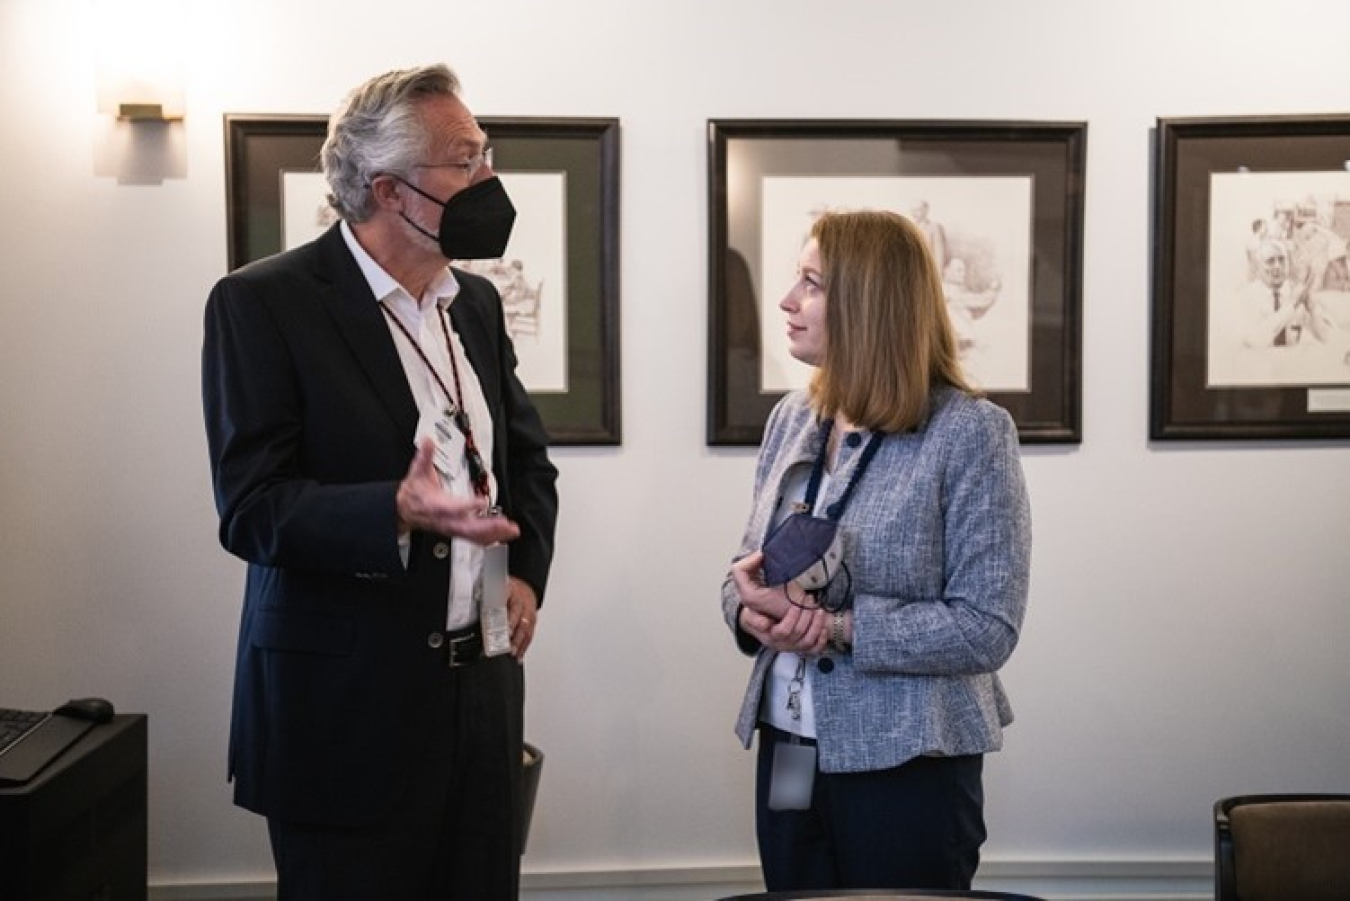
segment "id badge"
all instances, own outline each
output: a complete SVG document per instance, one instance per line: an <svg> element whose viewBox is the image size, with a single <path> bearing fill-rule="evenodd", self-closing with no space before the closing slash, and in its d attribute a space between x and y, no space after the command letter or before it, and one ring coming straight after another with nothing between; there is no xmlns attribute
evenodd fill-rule
<svg viewBox="0 0 1350 901"><path fill-rule="evenodd" d="M497 656L510 651L510 629L507 603L508 589L507 577L508 547L504 543L483 547L482 584L480 598L480 612L485 656Z"/></svg>
<svg viewBox="0 0 1350 901"><path fill-rule="evenodd" d="M419 444L423 437L430 436L434 441L433 465L441 478L442 485L448 490L454 490L457 475L460 471L465 457L465 437L454 421L453 415L446 409L433 416L424 415L419 422L416 438Z"/></svg>
<svg viewBox="0 0 1350 901"><path fill-rule="evenodd" d="M817 748L813 745L799 744L784 740L775 745L770 781L768 808L776 811L809 809L811 801L816 764Z"/></svg>

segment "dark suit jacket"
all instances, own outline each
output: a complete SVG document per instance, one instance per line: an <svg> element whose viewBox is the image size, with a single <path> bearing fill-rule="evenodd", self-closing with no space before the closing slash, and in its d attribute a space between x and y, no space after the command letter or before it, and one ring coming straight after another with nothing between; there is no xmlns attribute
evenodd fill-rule
<svg viewBox="0 0 1350 901"><path fill-rule="evenodd" d="M428 634L444 628L450 562L444 538L415 532L406 569L398 550L395 492L411 461L418 411L386 322L336 226L309 244L247 266L219 280L207 303L203 352L203 401L221 543L249 564L236 668L229 762L236 803L262 814L317 823L356 824L372 821L406 785L429 720L422 701L443 659L428 651ZM494 461L501 507L522 529L509 551L509 572L531 584L542 602L551 559L556 511L556 470L548 460L544 427L514 372L515 360L497 293L486 279L456 271L461 287L450 315L482 386L494 422Z"/></svg>

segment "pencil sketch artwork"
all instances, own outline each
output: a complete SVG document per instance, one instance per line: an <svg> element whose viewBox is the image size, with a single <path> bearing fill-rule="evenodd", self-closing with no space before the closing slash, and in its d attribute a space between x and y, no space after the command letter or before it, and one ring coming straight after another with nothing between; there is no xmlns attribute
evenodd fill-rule
<svg viewBox="0 0 1350 901"><path fill-rule="evenodd" d="M493 282L502 300L505 315L507 332L518 347L524 343L537 340L540 333L541 310L544 285L542 280L532 280L522 259L509 257L486 260L465 260L455 262L458 268L484 276Z"/></svg>
<svg viewBox="0 0 1350 901"><path fill-rule="evenodd" d="M911 219L925 234L939 269L964 371L975 384L988 391L1021 392L1030 391L1032 186L1031 177L765 177L762 186L762 218L761 377L762 391L785 391L805 386L811 370L789 356L782 332L783 317L776 305L793 283L798 252L816 218L826 212L868 209L890 210Z"/></svg>
<svg viewBox="0 0 1350 901"><path fill-rule="evenodd" d="M1212 173L1209 246L1208 349L1207 383L1211 387L1350 384L1350 266L1347 262L1347 244L1350 240L1350 172Z"/></svg>
<svg viewBox="0 0 1350 901"><path fill-rule="evenodd" d="M567 354L568 295L566 214L567 210L567 181L565 172L497 172L518 213L504 257L494 260L456 261L455 266L483 275L493 281L502 297L508 327L518 358L517 373L530 393L564 392L568 391Z"/></svg>
<svg viewBox="0 0 1350 901"><path fill-rule="evenodd" d="M481 275L493 282L502 299L508 332L514 344L518 360L517 373L530 393L559 393L568 391L567 362L566 173L556 172L497 172L518 211L511 238L503 258L488 260L454 261L454 267ZM327 202L328 186L321 172L282 172L283 247L290 248L314 239L336 221L336 215Z"/></svg>

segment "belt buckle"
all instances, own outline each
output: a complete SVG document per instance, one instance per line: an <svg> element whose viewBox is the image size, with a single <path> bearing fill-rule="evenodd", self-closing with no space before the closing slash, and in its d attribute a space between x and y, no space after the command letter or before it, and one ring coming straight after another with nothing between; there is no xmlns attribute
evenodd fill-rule
<svg viewBox="0 0 1350 901"><path fill-rule="evenodd" d="M464 667L475 662L481 655L481 637L475 633L454 638L447 638L447 667L452 668Z"/></svg>

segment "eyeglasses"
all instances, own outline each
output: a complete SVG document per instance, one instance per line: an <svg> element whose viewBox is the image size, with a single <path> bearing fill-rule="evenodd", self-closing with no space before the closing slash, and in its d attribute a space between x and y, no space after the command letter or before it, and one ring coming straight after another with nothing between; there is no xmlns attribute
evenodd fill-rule
<svg viewBox="0 0 1350 901"><path fill-rule="evenodd" d="M461 162L431 163L415 164L414 168L452 168L459 169L465 172L468 179L472 180L477 173L485 165L491 168L493 164L494 147L487 146L480 152Z"/></svg>

